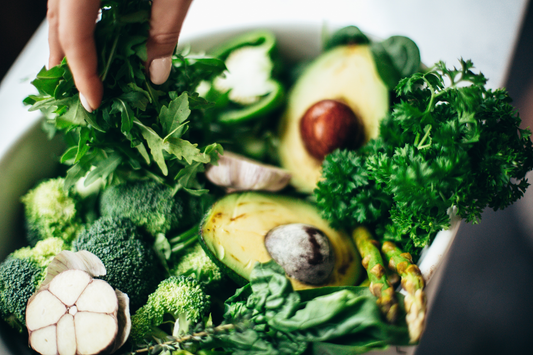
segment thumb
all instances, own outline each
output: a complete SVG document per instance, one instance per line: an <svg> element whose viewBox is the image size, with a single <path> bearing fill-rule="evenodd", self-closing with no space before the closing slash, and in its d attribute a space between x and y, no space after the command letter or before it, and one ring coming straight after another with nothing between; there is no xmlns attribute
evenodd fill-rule
<svg viewBox="0 0 533 355"><path fill-rule="evenodd" d="M171 57L177 44L181 28L189 8L192 0L153 0L151 13L149 37L147 44L147 67L152 83L159 85L164 83L168 78L172 66Z"/></svg>

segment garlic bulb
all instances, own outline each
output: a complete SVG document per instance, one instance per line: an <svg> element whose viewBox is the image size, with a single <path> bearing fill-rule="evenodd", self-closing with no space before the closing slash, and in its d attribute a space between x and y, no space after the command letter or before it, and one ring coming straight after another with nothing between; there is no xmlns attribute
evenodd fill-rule
<svg viewBox="0 0 533 355"><path fill-rule="evenodd" d="M93 278L98 275L105 275L105 268L101 262L95 255L85 251L76 253L65 251L57 255L47 270L47 281L40 288L28 301L26 309L26 321L29 337L29 345L36 351L42 354L64 355L87 354L98 354L111 353L119 349L126 341L131 328L131 322L129 310L129 299L127 295L118 290L113 289L106 281Z"/></svg>

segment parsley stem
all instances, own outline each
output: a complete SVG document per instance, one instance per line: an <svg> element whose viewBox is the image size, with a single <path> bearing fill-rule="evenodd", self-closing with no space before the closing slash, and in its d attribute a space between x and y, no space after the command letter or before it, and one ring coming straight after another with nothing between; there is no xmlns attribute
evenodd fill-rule
<svg viewBox="0 0 533 355"><path fill-rule="evenodd" d="M112 59L115 53L119 38L120 38L120 32L115 38L115 39L111 48L110 54L109 54L108 58L102 77L102 81L105 81L108 72L112 61Z"/></svg>
<svg viewBox="0 0 533 355"><path fill-rule="evenodd" d="M420 142L417 147L418 150L427 148L432 144L430 143L424 145L425 142L429 136L430 130L431 132L432 127L431 125L427 125L424 130L425 130L426 133L425 134Z"/></svg>

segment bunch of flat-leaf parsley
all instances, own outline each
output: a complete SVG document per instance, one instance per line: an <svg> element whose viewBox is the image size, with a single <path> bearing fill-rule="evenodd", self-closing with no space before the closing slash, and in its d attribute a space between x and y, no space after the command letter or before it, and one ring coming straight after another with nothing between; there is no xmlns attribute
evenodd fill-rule
<svg viewBox="0 0 533 355"><path fill-rule="evenodd" d="M528 185L525 175L533 166L533 149L529 130L519 128L520 120L505 89L492 90L485 88L486 78L480 73L474 74L472 61L460 60L461 68L448 69L442 61L429 70L401 80L396 88L396 92L401 101L393 107L392 114L381 123L380 135L358 151L339 150L327 156L323 164L323 179L315 191L316 200L325 217L336 227L351 228L358 224L374 225L378 238L399 242L405 250L415 255L419 249L429 243L438 231L450 226L449 209L454 206L458 215L469 222L478 222L484 208L503 209L521 197Z"/></svg>
<svg viewBox="0 0 533 355"><path fill-rule="evenodd" d="M32 83L38 90L39 94L28 96L25 101L33 111L39 109L45 113L48 131L53 134L57 131L65 132L68 147L60 161L71 166L67 173L67 185L71 185L86 175L86 185L101 177L111 183L127 179L150 177L180 189L199 194L205 191L197 176L206 164L218 158L221 146L206 139L209 122L205 122L204 110L209 107L208 102L198 96L195 90L200 82L217 75L225 69L223 62L213 58L185 56L179 53L173 56L173 67L168 80L163 85L152 85L145 71L146 49L145 44L148 34L151 2L136 0L102 0L101 5L101 17L97 24L95 32L100 75L104 86L104 96L100 107L91 113L83 109L67 61L48 70L43 68Z"/></svg>

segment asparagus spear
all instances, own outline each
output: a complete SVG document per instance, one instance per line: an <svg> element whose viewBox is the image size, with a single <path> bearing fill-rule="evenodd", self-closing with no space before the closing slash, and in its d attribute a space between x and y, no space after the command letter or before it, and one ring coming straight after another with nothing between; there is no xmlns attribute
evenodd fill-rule
<svg viewBox="0 0 533 355"><path fill-rule="evenodd" d="M392 242L387 241L382 244L382 251L389 268L396 271L400 275L402 286L407 293L404 300L407 314L406 318L411 342L414 343L419 340L423 331L426 317L426 296L424 290L425 283L421 273L417 265L413 264L412 258L410 254L404 252Z"/></svg>
<svg viewBox="0 0 533 355"><path fill-rule="evenodd" d="M372 294L378 298L377 303L387 320L391 323L395 322L398 306L393 287L387 278L386 271L379 248L379 242L373 238L369 232L365 227L359 226L352 233L352 237L362 257L362 266L366 269L370 283L369 288Z"/></svg>

